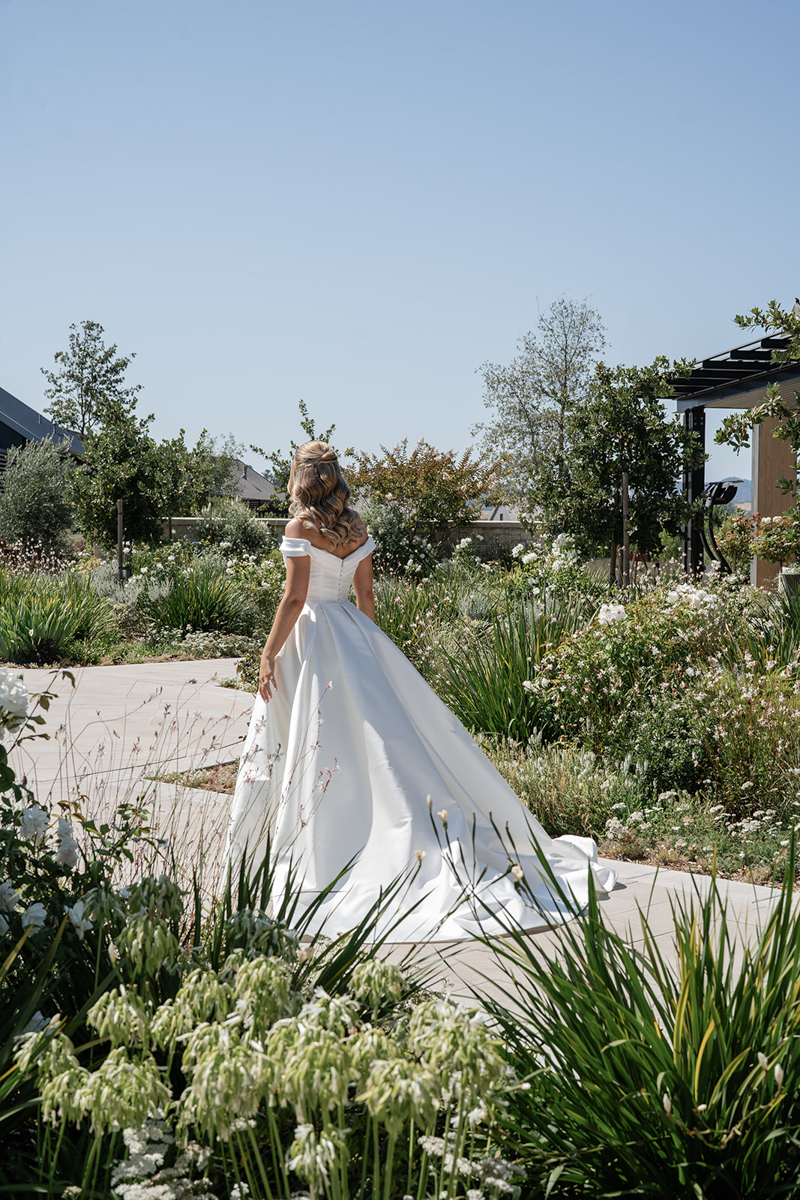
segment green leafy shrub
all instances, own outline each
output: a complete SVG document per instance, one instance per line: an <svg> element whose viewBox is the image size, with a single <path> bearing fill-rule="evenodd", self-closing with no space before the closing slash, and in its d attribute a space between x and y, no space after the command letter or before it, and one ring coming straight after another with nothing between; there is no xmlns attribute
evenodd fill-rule
<svg viewBox="0 0 800 1200"><path fill-rule="evenodd" d="M633 764L627 762L622 770L614 770L591 751L573 743L542 744L541 736L524 745L501 738L482 737L481 745L508 783L550 835L574 834L601 839L612 812L622 806L627 811L634 812L642 798L642 786Z"/></svg>
<svg viewBox="0 0 800 1200"><path fill-rule="evenodd" d="M744 816L755 807L782 810L797 798L800 767L800 700L795 682L784 673L774 671L764 674L752 670L733 673L720 667L709 671L687 698L694 710L696 725L703 739L708 781L713 787L716 799L724 804L728 812Z"/></svg>
<svg viewBox="0 0 800 1200"><path fill-rule="evenodd" d="M373 564L378 573L425 576L429 575L437 561L437 553L432 543L418 528L415 510L408 504L374 497L359 505L359 513L369 533L375 541Z"/></svg>
<svg viewBox="0 0 800 1200"><path fill-rule="evenodd" d="M407 438L390 449L383 447L381 456L362 451L346 469L349 483L360 509L365 502L400 506L408 528L414 527L424 540L440 548L447 541L453 528L468 522L478 516L480 505L498 498L496 468L483 455L473 460L471 447L458 458L453 451L442 452L420 439L409 454Z"/></svg>
<svg viewBox="0 0 800 1200"><path fill-rule="evenodd" d="M50 438L38 443L32 441L23 447L14 447L9 451L0 494L0 540L38 546L48 550L63 549L72 521L71 512L66 495L66 468L63 454Z"/></svg>
<svg viewBox="0 0 800 1200"><path fill-rule="evenodd" d="M661 691L690 689L698 672L705 668L712 656L722 654L731 636L731 619L725 594L682 583L667 591L642 592L625 604L602 605L595 624L565 638L544 658L531 690L548 713L549 723L568 736L579 736L600 753L618 724L627 722L629 712L646 709Z"/></svg>
<svg viewBox="0 0 800 1200"><path fill-rule="evenodd" d="M629 693L616 721L611 725L604 747L604 756L617 765L627 759L635 763L641 794L649 800L655 795L671 788L694 792L712 774L709 757L714 751L715 739L706 719L707 713L701 713L689 690L678 687L664 691L651 690L647 695Z"/></svg>
<svg viewBox="0 0 800 1200"><path fill-rule="evenodd" d="M254 517L249 507L242 500L227 498L217 498L203 510L196 528L198 540L203 544L228 551L234 556L249 554L265 555L273 546L274 541L270 528Z"/></svg>
<svg viewBox="0 0 800 1200"><path fill-rule="evenodd" d="M715 535L717 544L734 572L743 575L749 573L750 566L755 550L754 540L756 535L757 523L755 516L742 510L737 510L727 515L724 522Z"/></svg>

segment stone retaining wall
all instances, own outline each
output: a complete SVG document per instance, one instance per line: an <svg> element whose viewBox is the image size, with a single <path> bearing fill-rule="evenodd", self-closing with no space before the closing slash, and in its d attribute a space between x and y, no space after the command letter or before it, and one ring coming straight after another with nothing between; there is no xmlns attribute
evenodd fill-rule
<svg viewBox="0 0 800 1200"><path fill-rule="evenodd" d="M447 542L452 546L465 537L471 537L476 540L476 554L493 553L499 551L509 551L517 544L521 542L527 543L531 540L530 535L518 521L494 521L480 520L455 528ZM181 538L191 541L197 541L197 527L200 521L208 518L190 517L173 517L170 522L164 522L164 537ZM277 541L282 537L288 518L253 518L256 524L269 528ZM482 538L482 542L477 542L478 537Z"/></svg>

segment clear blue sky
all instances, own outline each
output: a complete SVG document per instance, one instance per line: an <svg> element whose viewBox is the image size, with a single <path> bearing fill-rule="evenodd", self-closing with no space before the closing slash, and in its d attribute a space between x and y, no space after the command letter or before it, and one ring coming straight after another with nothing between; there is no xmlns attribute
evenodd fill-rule
<svg viewBox="0 0 800 1200"><path fill-rule="evenodd" d="M88 317L101 322L121 352L137 351L130 380L144 384L140 407L157 414L156 434L212 432L278 449L297 433L297 402L302 396L320 423L337 422L339 444L375 449L405 436L462 449L483 412L479 364L512 358L517 339L558 295L589 300L606 321L610 361L644 363L660 352L673 357L708 355L748 339L732 323L733 315L774 297L791 305L800 287L797 91L800 8L796 0L605 0L394 0L126 0L0 0L0 215L0 384L36 408L43 404L41 367L67 342L68 325ZM711 472L749 475L749 461L716 451Z"/></svg>

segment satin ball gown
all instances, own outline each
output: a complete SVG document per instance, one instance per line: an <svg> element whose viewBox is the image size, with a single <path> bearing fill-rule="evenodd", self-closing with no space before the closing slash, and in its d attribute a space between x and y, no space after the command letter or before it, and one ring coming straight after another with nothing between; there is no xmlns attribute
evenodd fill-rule
<svg viewBox="0 0 800 1200"><path fill-rule="evenodd" d="M353 861L316 913L309 928L334 935L355 927L394 879L404 878L381 920L394 941L444 941L500 932L509 920L529 930L556 924L573 915L554 890L536 852L538 847L560 885L580 907L587 903L590 875L599 893L612 890L616 873L597 864L597 848L592 839L568 836L550 838L460 723L391 640L348 600L356 568L375 548L371 538L343 559L300 538L283 538L282 556L310 558L308 594L301 614L275 661L276 691L268 703L257 695L233 799L227 857L235 869L244 855L256 866L263 858L267 834L271 837L276 886L282 889L291 868L301 881L301 911ZM464 900L464 881L470 879L470 899Z"/></svg>

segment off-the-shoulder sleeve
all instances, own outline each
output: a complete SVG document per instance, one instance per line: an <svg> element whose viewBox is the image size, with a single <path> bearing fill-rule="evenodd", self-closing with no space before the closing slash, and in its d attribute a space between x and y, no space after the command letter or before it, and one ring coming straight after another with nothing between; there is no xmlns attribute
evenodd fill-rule
<svg viewBox="0 0 800 1200"><path fill-rule="evenodd" d="M306 539L292 538L284 536L281 543L280 550L281 554L285 557L295 557L310 556L311 543Z"/></svg>

